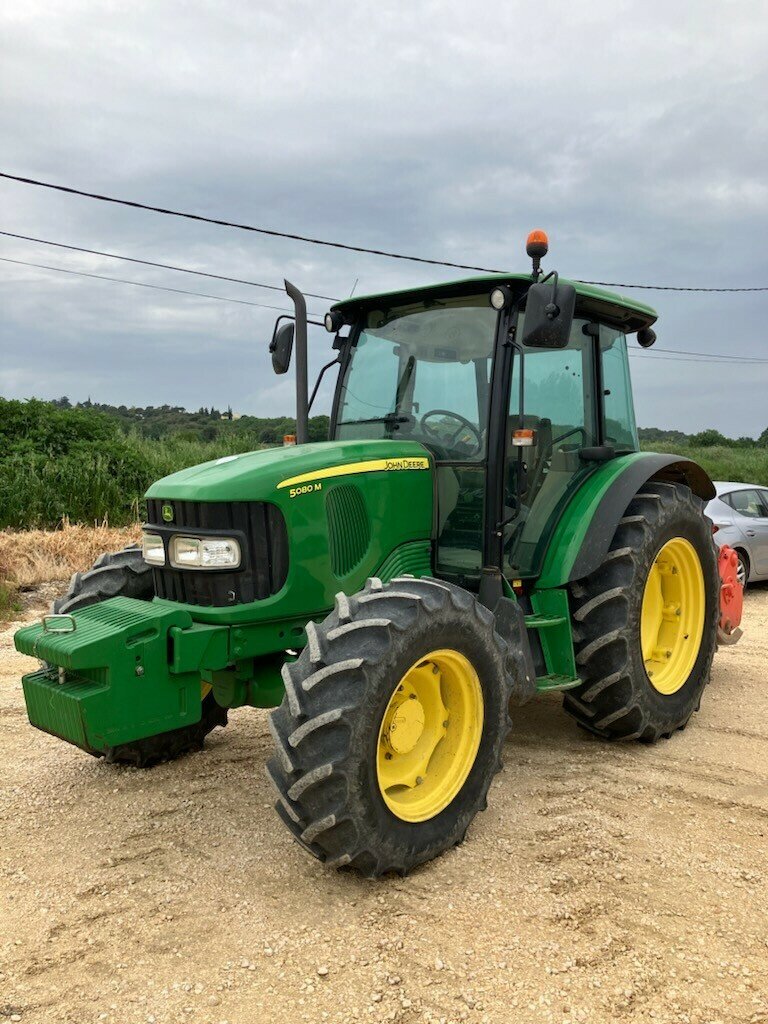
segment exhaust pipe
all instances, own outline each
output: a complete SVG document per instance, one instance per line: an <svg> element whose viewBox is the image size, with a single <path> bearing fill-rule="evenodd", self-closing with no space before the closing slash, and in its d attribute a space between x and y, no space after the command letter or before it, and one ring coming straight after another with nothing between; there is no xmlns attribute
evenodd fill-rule
<svg viewBox="0 0 768 1024"><path fill-rule="evenodd" d="M296 444L308 443L308 376L307 353L307 316L306 301L301 291L289 281L285 279L284 284L286 292L293 302L295 313L295 353L296 393Z"/></svg>

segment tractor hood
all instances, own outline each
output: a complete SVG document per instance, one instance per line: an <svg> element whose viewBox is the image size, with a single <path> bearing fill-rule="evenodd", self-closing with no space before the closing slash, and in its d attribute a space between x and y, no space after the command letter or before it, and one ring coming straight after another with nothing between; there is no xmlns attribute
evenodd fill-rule
<svg viewBox="0 0 768 1024"><path fill-rule="evenodd" d="M195 533L197 527L236 535L244 551L245 565L235 572L209 574L167 566L154 570L157 596L185 606L196 621L211 623L249 623L256 632L269 620L293 621L300 634L309 617L326 615L340 589L352 594L362 588L368 575L388 579L401 572L422 575L430 573L434 510L434 475L432 454L416 441L350 440L276 448L223 458L170 475L154 484L148 491L149 532L169 537L178 532ZM285 648L287 634L282 626L274 634L257 653Z"/></svg>
<svg viewBox="0 0 768 1024"><path fill-rule="evenodd" d="M154 483L145 494L147 498L221 502L264 500L280 501L282 497L294 497L298 489L339 478L395 471L427 471L432 466L432 455L421 444L411 441L367 440L350 440L287 446L228 456L174 473Z"/></svg>

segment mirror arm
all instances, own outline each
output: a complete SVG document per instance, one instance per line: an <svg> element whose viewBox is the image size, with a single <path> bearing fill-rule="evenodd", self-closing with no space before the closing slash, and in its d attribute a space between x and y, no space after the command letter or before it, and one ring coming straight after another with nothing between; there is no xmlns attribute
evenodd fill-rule
<svg viewBox="0 0 768 1024"><path fill-rule="evenodd" d="M311 409L324 375L328 369L341 362L338 355L337 357L323 366L319 373L308 404L308 413Z"/></svg>
<svg viewBox="0 0 768 1024"><path fill-rule="evenodd" d="M288 314L282 314L277 317L274 325L272 337L269 344L268 351L272 354L275 350L278 329L282 321L287 320L294 320L295 318Z"/></svg>
<svg viewBox="0 0 768 1024"><path fill-rule="evenodd" d="M551 278L554 278L553 287L553 300L552 304L555 308L555 311L549 319L553 319L559 312L559 308L557 304L557 292L559 280L559 276L557 270L551 270L539 283L543 284Z"/></svg>
<svg viewBox="0 0 768 1024"><path fill-rule="evenodd" d="M296 444L306 443L308 439L308 381L307 358L307 318L306 301L300 290L290 282L285 279L284 284L286 292L294 303L296 328L295 343L296 369Z"/></svg>

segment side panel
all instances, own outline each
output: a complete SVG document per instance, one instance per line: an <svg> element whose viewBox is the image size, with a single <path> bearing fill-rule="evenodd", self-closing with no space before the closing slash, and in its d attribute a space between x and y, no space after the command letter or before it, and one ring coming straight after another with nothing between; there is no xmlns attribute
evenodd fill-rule
<svg viewBox="0 0 768 1024"><path fill-rule="evenodd" d="M716 491L705 471L695 463L677 456L640 452L615 458L591 475L566 507L553 535L536 590L558 587L586 576L600 565L605 557L618 524L632 498L649 479L657 479L685 483L699 496L707 501Z"/></svg>

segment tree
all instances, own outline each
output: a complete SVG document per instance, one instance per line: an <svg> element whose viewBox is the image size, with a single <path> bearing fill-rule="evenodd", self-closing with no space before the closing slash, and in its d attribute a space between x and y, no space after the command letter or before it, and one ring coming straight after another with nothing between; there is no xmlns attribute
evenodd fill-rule
<svg viewBox="0 0 768 1024"><path fill-rule="evenodd" d="M689 442L692 447L699 447L706 448L718 446L732 446L733 442L715 429L711 428L690 436Z"/></svg>

